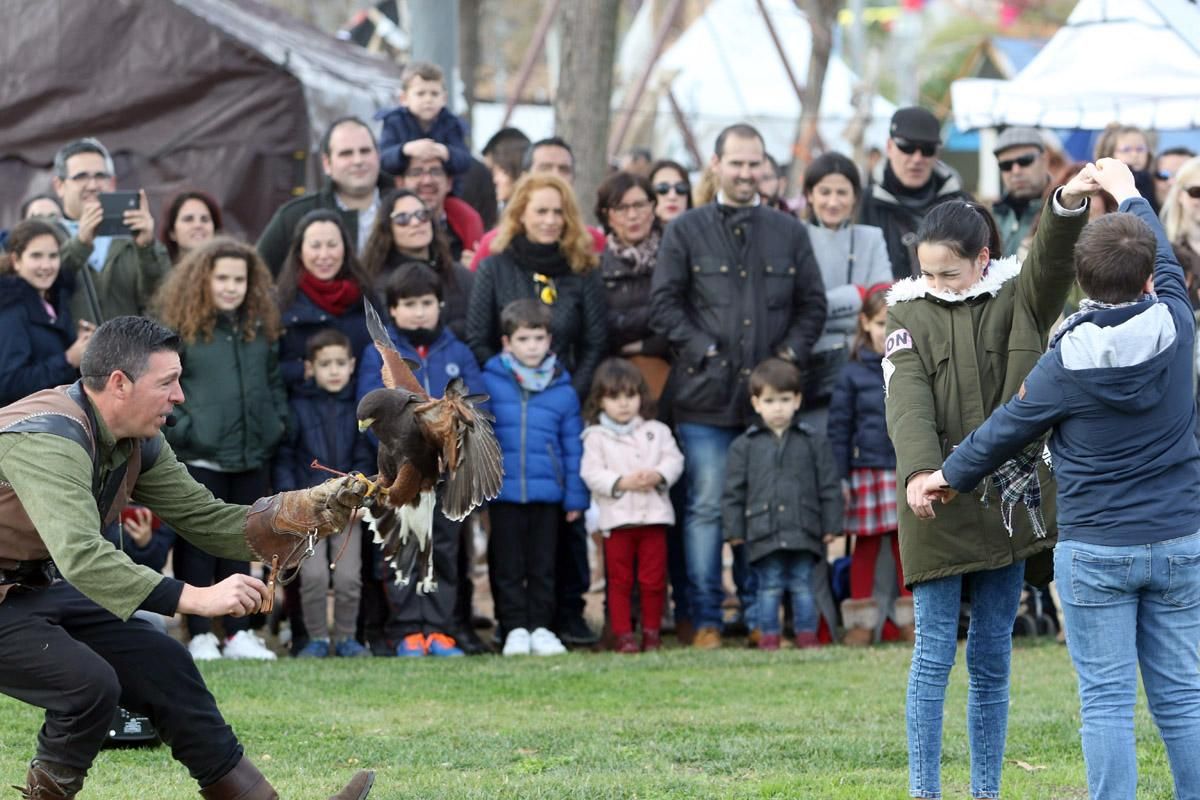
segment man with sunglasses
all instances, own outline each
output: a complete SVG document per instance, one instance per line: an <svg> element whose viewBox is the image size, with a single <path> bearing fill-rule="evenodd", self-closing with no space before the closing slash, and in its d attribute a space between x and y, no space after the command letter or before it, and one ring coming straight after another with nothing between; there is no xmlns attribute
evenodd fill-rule
<svg viewBox="0 0 1200 800"><path fill-rule="evenodd" d="M76 290L70 304L72 317L97 325L107 317L143 314L161 279L171 267L170 258L164 246L154 237L154 223L144 191L140 192L139 208L124 211L124 220L133 236L96 235L103 217L100 195L117 189L113 160L104 145L94 138L84 138L65 145L55 154L53 186L62 203L64 215L60 222L70 237L61 250L61 266L77 275Z"/></svg>
<svg viewBox="0 0 1200 800"><path fill-rule="evenodd" d="M951 199L970 199L956 171L936 158L940 148L940 126L936 117L926 109L914 106L898 109L891 120L885 158L872 171L868 188L864 193L858 221L862 224L876 226L883 230L894 275L898 280L919 274L919 265L915 256L916 231L921 221L933 206Z"/></svg>
<svg viewBox="0 0 1200 800"><path fill-rule="evenodd" d="M1004 193L1001 199L993 205L992 211L1000 236L1004 255L1015 254L1027 235L1034 220L1040 215L1043 203L1042 198L1050 179L1045 156L1044 138L1038 129L1027 127L1009 127L999 135L993 152L998 162Z"/></svg>
<svg viewBox="0 0 1200 800"><path fill-rule="evenodd" d="M409 159L405 170L398 180L399 186L415 193L430 211L436 224L445 232L450 243L452 258L463 263L469 263L473 256L475 247L485 232L480 214L464 200L451 195L452 181L448 172L447 163L436 156L420 156Z"/></svg>

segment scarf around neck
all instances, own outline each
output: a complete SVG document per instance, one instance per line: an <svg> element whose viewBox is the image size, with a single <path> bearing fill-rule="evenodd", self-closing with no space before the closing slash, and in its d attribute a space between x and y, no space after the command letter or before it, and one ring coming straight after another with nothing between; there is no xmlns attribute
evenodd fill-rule
<svg viewBox="0 0 1200 800"><path fill-rule="evenodd" d="M317 278L306 269L302 269L302 273L297 287L319 308L327 313L340 317L349 308L361 300L361 291L356 283L350 279L340 279L322 280Z"/></svg>
<svg viewBox="0 0 1200 800"><path fill-rule="evenodd" d="M570 273L570 266L558 242L550 244L541 244L532 242L523 233L513 237L509 246L519 266L531 272L541 273L551 277L558 277Z"/></svg>
<svg viewBox="0 0 1200 800"><path fill-rule="evenodd" d="M531 392L540 392L546 389L554 379L557 369L557 359L553 353L549 353L538 367L529 367L519 362L509 352L502 352L500 356L501 363L511 373L518 384L522 389Z"/></svg>
<svg viewBox="0 0 1200 800"><path fill-rule="evenodd" d="M609 233L606 238L607 247L620 261L629 266L631 272L636 275L647 274L651 273L655 266L661 235L657 230L652 230L645 238L636 244L628 244L619 239L615 233Z"/></svg>
<svg viewBox="0 0 1200 800"><path fill-rule="evenodd" d="M604 412L600 412L598 419L599 424L606 429L611 431L619 435L630 435L641 421L640 415L633 417L629 422L622 424L615 421Z"/></svg>

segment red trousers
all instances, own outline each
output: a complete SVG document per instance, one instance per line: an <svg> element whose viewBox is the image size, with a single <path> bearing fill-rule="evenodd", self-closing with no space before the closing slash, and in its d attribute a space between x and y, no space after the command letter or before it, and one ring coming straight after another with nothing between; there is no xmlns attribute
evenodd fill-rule
<svg viewBox="0 0 1200 800"><path fill-rule="evenodd" d="M604 541L606 568L607 601L612 631L617 636L632 633L631 598L636 576L640 595L642 630L659 630L666 591L667 540L665 526L645 526L614 529Z"/></svg>
<svg viewBox="0 0 1200 800"><path fill-rule="evenodd" d="M893 532L880 535L855 537L850 569L850 599L871 599L874 590L876 561L883 546L890 546L895 564L896 576L900 597L911 597L911 592L905 588L899 551L898 532ZM900 638L898 630L891 619L886 619L881 632L881 641L895 641Z"/></svg>

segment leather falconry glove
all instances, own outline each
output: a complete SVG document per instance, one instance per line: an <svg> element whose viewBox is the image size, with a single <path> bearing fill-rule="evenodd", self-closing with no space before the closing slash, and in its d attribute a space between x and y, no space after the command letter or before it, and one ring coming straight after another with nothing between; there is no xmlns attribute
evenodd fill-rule
<svg viewBox="0 0 1200 800"><path fill-rule="evenodd" d="M316 541L338 534L346 528L354 511L362 506L370 485L361 475L353 474L328 480L312 488L279 493L257 500L247 514L245 536L251 551L269 565L276 556L278 569L297 567Z"/></svg>

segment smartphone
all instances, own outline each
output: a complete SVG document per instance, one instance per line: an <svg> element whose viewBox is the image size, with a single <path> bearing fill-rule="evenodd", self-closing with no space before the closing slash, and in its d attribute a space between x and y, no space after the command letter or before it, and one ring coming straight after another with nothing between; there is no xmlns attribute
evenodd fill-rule
<svg viewBox="0 0 1200 800"><path fill-rule="evenodd" d="M134 234L131 228L125 224L123 217L125 212L139 208L140 199L137 191L115 191L100 194L99 198L103 214L102 220L95 231L95 235L100 236L132 237Z"/></svg>

